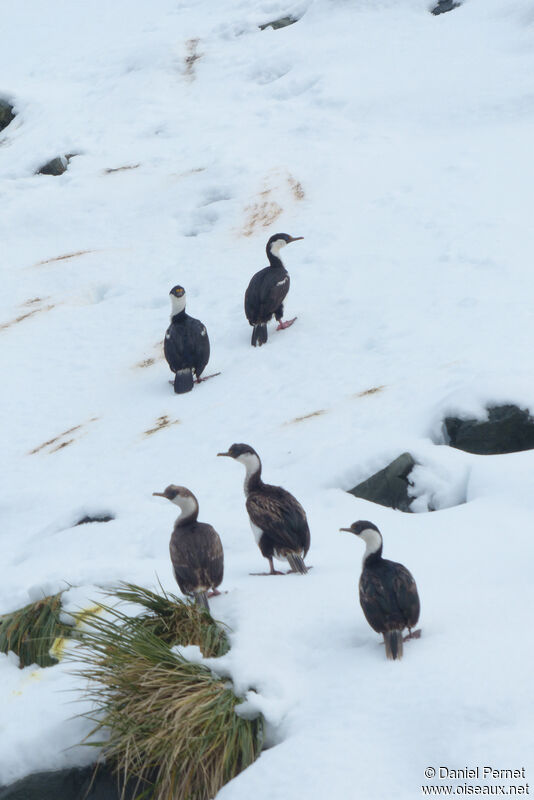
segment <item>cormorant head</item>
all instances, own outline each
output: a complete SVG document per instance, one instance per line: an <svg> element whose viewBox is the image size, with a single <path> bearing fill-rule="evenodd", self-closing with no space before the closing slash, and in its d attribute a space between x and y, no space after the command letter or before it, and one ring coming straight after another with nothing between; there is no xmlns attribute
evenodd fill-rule
<svg viewBox="0 0 534 800"><path fill-rule="evenodd" d="M353 533L365 541L366 545L366 556L382 549L382 537L380 532L376 525L369 521L365 520L360 520L355 522L348 528L342 528L338 530Z"/></svg>
<svg viewBox="0 0 534 800"><path fill-rule="evenodd" d="M186 503L192 499L196 501L192 492L185 487L172 484L167 486L164 492L153 492L153 496L159 496L164 497L177 505L181 507Z"/></svg>
<svg viewBox="0 0 534 800"><path fill-rule="evenodd" d="M199 510L198 501L192 492L185 487L171 484L162 493L154 491L153 495L167 498L181 509L182 513L179 520L196 520Z"/></svg>
<svg viewBox="0 0 534 800"><path fill-rule="evenodd" d="M185 289L180 285L175 285L170 291L170 296L172 308L172 312L171 317L179 313L185 309L186 303L186 296Z"/></svg>
<svg viewBox="0 0 534 800"><path fill-rule="evenodd" d="M216 454L219 456L223 456L230 457L240 462L249 470L253 472L257 470L261 465L260 459L256 451L249 445L241 443L234 443L227 452Z"/></svg>
<svg viewBox="0 0 534 800"><path fill-rule="evenodd" d="M278 257L280 249L290 243L305 238L303 237L293 237L284 233L278 233L271 236L268 241L266 247L266 251L268 256L272 254Z"/></svg>
<svg viewBox="0 0 534 800"><path fill-rule="evenodd" d="M216 454L219 456L224 456L233 458L239 461L241 457L253 455L257 457L256 451L250 446L246 444L242 443L233 443L227 452L223 452Z"/></svg>

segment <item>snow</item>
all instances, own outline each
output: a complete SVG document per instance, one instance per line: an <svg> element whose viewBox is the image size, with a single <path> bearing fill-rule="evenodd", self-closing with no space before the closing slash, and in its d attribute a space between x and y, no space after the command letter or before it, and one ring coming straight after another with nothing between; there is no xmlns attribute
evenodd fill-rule
<svg viewBox="0 0 534 800"><path fill-rule="evenodd" d="M481 415L488 403L514 402L534 409L530 353L532 334L532 226L534 17L530 0L469 0L449 14L432 17L427 0L320 0L286 4L278 0L173 0L96 2L78 7L64 1L3 3L0 95L13 101L18 116L0 135L0 184L3 294L0 298L3 446L1 614L69 585L66 614L97 600L95 592L122 579L176 592L167 550L176 510L151 494L172 483L188 486L199 499L200 517L219 530L225 550L225 594L210 601L214 615L232 628L232 649L224 660L237 687L268 719L270 750L220 792L220 798L412 798L420 794L426 766L524 768L532 777L531 578L534 455L530 452L482 458L444 446L440 423L450 411ZM35 770L88 762L96 753L78 745L85 734L83 689L69 664L19 670L13 655L0 656L0 786ZM245 515L241 468L215 456L234 442L249 442L263 458L263 478L293 492L308 513L312 538L309 576L261 578L248 575L265 568ZM386 662L383 648L363 617L356 595L363 545L337 530L360 518L372 520L383 531L385 556L406 564L417 581L422 603L421 640L407 643L401 664ZM265 241L278 230L304 238L281 253L292 279L285 315L299 320L285 332L270 330L267 346L253 350L241 303L251 274L266 264ZM188 312L206 324L213 352L206 372L222 373L185 396L173 396L160 344L168 323L170 287L178 283L186 288ZM408 515L370 504L344 492L408 449L416 459L416 508L439 511ZM60 178L33 174L51 157L76 153ZM300 22L276 31L257 26L292 13ZM110 514L112 522L75 525L85 514Z"/></svg>

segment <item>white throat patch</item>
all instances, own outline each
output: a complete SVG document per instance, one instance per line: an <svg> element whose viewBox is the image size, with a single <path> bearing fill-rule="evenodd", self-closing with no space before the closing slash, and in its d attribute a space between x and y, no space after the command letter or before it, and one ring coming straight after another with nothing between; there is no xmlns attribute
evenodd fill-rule
<svg viewBox="0 0 534 800"><path fill-rule="evenodd" d="M186 306L186 293L179 298L174 295L170 294L171 302L171 309L172 307L171 315L171 319L177 314L184 310Z"/></svg>
<svg viewBox="0 0 534 800"><path fill-rule="evenodd" d="M287 245L286 241L282 239L277 239L271 244L270 248L270 252L277 257L279 257L279 253L281 249Z"/></svg>
<svg viewBox="0 0 534 800"><path fill-rule="evenodd" d="M244 465L246 470L246 475L244 485L245 494L247 492L247 487L250 477L258 471L260 467L260 459L256 454L250 453L243 453L235 459Z"/></svg>
<svg viewBox="0 0 534 800"><path fill-rule="evenodd" d="M366 543L366 549L363 558L363 563L365 563L366 558L370 555L378 551L382 545L382 536L378 531L369 528L362 531L359 536Z"/></svg>
<svg viewBox="0 0 534 800"><path fill-rule="evenodd" d="M198 513L198 504L196 500L193 496L183 496L177 495L171 502L175 503L180 508L182 512L182 516L186 517L194 513Z"/></svg>

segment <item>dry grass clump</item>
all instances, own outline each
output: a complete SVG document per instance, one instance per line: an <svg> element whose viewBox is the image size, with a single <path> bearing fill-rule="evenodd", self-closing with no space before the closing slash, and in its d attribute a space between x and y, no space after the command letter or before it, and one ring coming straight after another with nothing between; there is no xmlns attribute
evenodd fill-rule
<svg viewBox="0 0 534 800"><path fill-rule="evenodd" d="M207 613L181 601L176 604L181 608L162 622L155 623L152 615L161 620L158 609L170 601L138 587L127 587L115 593L120 599L138 602L142 593L148 612L130 619L117 609L106 607L112 618L91 617L83 637L82 659L86 665L79 673L89 680L89 693L96 710L86 716L96 723L88 742L103 747L104 758L113 765L124 787L137 781L141 793L135 796L157 800L208 800L214 797L222 786L253 762L260 753L263 735L263 718L245 719L234 713L241 700L234 694L227 681L216 678L205 665L190 662L171 649L164 638L173 639L176 619L182 614L195 633L206 624L215 624ZM105 734L102 741L95 742L93 737L100 732ZM162 623L166 629L164 637L156 633Z"/></svg>
<svg viewBox="0 0 534 800"><path fill-rule="evenodd" d="M0 652L6 653L12 651L19 656L21 668L35 663L42 667L54 665L58 661L50 655L50 650L57 638L72 636L74 628L60 621L61 603L61 592L28 605L14 612L0 617Z"/></svg>
<svg viewBox="0 0 534 800"><path fill-rule="evenodd" d="M55 308L55 304L51 304L39 308L35 308L20 315L13 319L6 322L0 324L0 330L5 330L37 314L49 311Z"/></svg>
<svg viewBox="0 0 534 800"><path fill-rule="evenodd" d="M220 623L216 623L209 614L201 610L197 606L161 589L161 595L138 585L127 583L121 583L119 588L109 594L123 601L134 603L142 606L147 610L133 619L121 617L125 624L141 625L168 645L198 645L204 657L216 657L224 655L231 647L224 628Z"/></svg>
<svg viewBox="0 0 534 800"><path fill-rule="evenodd" d="M180 420L176 419L172 420L166 415L162 415L156 419L153 427L148 429L144 432L144 436L146 437L150 436L163 429L170 426L180 424Z"/></svg>

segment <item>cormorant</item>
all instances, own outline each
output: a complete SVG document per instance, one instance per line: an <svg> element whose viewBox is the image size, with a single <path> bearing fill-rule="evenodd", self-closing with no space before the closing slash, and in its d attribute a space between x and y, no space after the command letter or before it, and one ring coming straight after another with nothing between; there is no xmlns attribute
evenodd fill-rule
<svg viewBox="0 0 534 800"><path fill-rule="evenodd" d="M290 572L306 574L308 570L303 562L310 545L310 533L305 512L301 505L291 494L281 487L265 484L261 478L261 461L255 450L247 444L233 444L226 453L218 453L218 456L229 456L245 465L246 473L244 488L246 499L246 506L254 536L262 554L269 562L270 572L261 574L279 575L284 574L275 570L273 564L273 556L279 560L286 558L291 568Z"/></svg>
<svg viewBox="0 0 534 800"><path fill-rule="evenodd" d="M251 342L252 346L260 346L268 341L267 324L273 314L279 323L277 331L291 326L297 317L283 323L283 302L288 292L290 284L290 277L279 256L280 249L290 243L305 237L293 237L284 233L277 233L270 237L266 246L266 251L270 266L266 267L254 274L249 284L245 294L244 304L246 317L253 328Z"/></svg>
<svg viewBox="0 0 534 800"><path fill-rule="evenodd" d="M200 377L208 362L210 353L210 344L206 328L199 320L190 316L185 312L186 302L186 293L182 286L177 285L171 289L170 294L172 308L171 317L171 323L165 334L164 343L164 354L171 370L175 373L174 388L175 393L184 393L192 390L195 376L196 382L200 382Z"/></svg>
<svg viewBox="0 0 534 800"><path fill-rule="evenodd" d="M376 632L383 634L387 659L401 659L403 654L403 637L402 632L407 626L409 633L404 639L420 637L420 630L411 632L419 620L420 603L416 584L412 575L402 564L382 558L383 541L380 531L372 522L361 520L339 530L353 533L363 539L366 545L363 561L363 567L359 584L360 603L367 621Z"/></svg>
<svg viewBox="0 0 534 800"><path fill-rule="evenodd" d="M154 491L153 495L164 497L180 507L182 512L175 523L169 546L171 559L177 583L183 594L194 597L196 603L209 610L208 597L220 594L217 589L223 579L224 563L224 556L220 537L211 525L197 521L199 508L197 499L190 490L182 486L170 485L162 493Z"/></svg>

